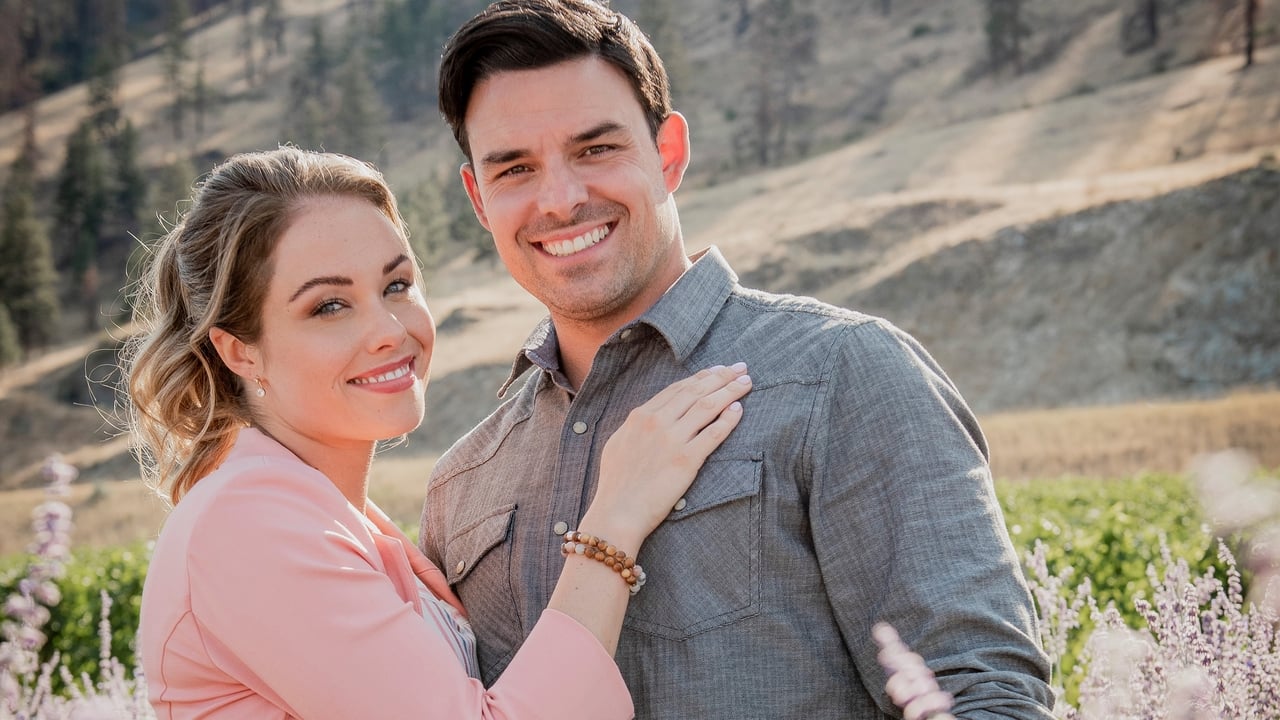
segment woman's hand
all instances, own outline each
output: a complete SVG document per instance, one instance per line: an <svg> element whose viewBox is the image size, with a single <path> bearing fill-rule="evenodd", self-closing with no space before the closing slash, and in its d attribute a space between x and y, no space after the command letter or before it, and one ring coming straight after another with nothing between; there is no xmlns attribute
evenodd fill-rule
<svg viewBox="0 0 1280 720"><path fill-rule="evenodd" d="M667 516L676 502L688 488L707 457L725 440L742 416L742 405L737 401L751 389L751 379L743 362L730 367L715 366L671 385L634 410L608 441L602 455L599 484L592 502L582 520L580 530L603 537L634 556L649 533Z"/></svg>

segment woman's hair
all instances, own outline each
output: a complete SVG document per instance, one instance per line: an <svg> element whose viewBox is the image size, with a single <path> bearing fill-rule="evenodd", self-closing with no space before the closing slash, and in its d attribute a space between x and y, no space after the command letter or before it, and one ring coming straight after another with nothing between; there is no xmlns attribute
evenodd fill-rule
<svg viewBox="0 0 1280 720"><path fill-rule="evenodd" d="M455 31L444 47L438 78L438 105L463 153L472 160L465 119L472 92L481 81L500 72L539 69L567 61L597 56L613 65L626 76L645 115L652 137L656 139L659 127L672 112L668 75L661 59L646 36L631 19L594 0L498 0Z"/></svg>
<svg viewBox="0 0 1280 720"><path fill-rule="evenodd" d="M379 170L347 156L283 147L273 151L239 154L214 168L196 188L192 201L177 223L157 244L135 294L135 314L142 331L129 341L123 359L127 388L128 422L145 481L176 504L192 485L222 463L239 429L251 423L252 416L242 379L223 364L208 335L215 326L252 345L260 340L263 307L273 268L273 250L304 200L329 196L365 198L389 218L403 238L408 236L392 194Z"/></svg>

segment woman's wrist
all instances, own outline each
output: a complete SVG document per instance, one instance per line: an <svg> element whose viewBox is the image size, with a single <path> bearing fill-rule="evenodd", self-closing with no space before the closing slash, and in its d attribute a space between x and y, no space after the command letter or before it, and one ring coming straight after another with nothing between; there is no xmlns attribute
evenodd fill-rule
<svg viewBox="0 0 1280 720"><path fill-rule="evenodd" d="M636 558L643 543L650 531L636 526L632 523L594 514L589 507L588 512L583 517L578 527L573 529L604 539L617 548L624 551L631 557Z"/></svg>

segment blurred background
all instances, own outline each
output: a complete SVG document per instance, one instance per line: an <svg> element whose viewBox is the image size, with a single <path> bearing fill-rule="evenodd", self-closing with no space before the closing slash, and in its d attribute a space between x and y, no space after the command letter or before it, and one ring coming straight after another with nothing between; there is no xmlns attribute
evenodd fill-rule
<svg viewBox="0 0 1280 720"><path fill-rule="evenodd" d="M1280 2L1250 0L613 0L649 33L671 72L676 106L690 119L694 153L690 173L677 195L689 248L718 245L749 286L804 295L886 317L926 343L978 413L991 443L994 474L1005 483L1185 473L1199 453L1238 447L1267 469L1280 462ZM399 196L428 280L428 298L440 328L424 425L379 462L372 494L401 522L414 527L428 472L437 455L497 405L496 391L541 308L505 276L456 176L461 156L435 108L434 74L446 35L485 4L474 0L0 0L0 557L25 548L44 457L56 451L81 470L73 495L77 545L111 547L153 537L166 508L142 486L115 417L116 348L132 331L128 293L142 259L200 175L231 153L288 144L351 154L377 163Z"/></svg>

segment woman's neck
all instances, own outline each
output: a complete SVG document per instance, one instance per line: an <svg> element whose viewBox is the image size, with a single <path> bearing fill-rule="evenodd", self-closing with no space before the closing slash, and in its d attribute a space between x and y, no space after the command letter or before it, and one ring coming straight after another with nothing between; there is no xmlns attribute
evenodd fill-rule
<svg viewBox="0 0 1280 720"><path fill-rule="evenodd" d="M363 513L366 505L370 470L376 446L373 442L363 442L337 446L298 433L289 428L273 427L266 425L256 425L258 429L278 442L304 462L325 475L356 509Z"/></svg>

